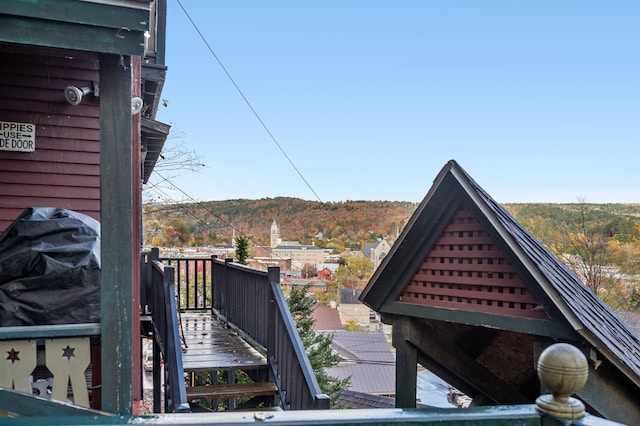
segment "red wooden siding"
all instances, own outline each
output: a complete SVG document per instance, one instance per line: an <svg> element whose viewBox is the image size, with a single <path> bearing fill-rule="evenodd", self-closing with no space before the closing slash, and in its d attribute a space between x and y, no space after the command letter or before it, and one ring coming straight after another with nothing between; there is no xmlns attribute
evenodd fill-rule
<svg viewBox="0 0 640 426"><path fill-rule="evenodd" d="M547 319L547 315L497 246L472 211L462 205L453 216L420 266L396 300L406 303L436 307L530 318Z"/></svg>
<svg viewBox="0 0 640 426"><path fill-rule="evenodd" d="M40 206L64 208L81 212L100 220L99 149L99 105L93 101L93 95L86 95L79 106L71 106L64 99L63 91L66 86L92 87L92 82L98 80L98 60L90 57L80 58L14 54L0 51L0 121L35 123L35 153L0 151L0 233L26 208Z"/></svg>

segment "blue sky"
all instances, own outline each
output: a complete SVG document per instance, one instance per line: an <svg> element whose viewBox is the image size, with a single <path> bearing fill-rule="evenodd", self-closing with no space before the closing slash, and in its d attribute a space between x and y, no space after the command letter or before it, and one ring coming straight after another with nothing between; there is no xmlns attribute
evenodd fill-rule
<svg viewBox="0 0 640 426"><path fill-rule="evenodd" d="M164 172L180 190L161 192L159 199L199 201L287 196L326 201L357 200L421 201L444 163L453 158L498 202L575 202L580 198L593 203L640 202L640 0L498 0L361 0L168 0L167 57L168 70L163 95L168 107L161 107L156 118L173 126L169 142L195 151L206 166L198 174ZM252 107L248 106L183 11L182 5Z"/></svg>

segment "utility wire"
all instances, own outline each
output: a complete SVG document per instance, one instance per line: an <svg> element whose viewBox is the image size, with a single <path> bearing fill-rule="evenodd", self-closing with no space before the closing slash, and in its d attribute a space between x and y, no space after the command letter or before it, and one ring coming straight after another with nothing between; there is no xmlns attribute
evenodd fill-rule
<svg viewBox="0 0 640 426"><path fill-rule="evenodd" d="M277 140L250 102L233 78L224 65L185 8L180 0L176 0L185 15L211 54L217 62L229 80L268 135L298 175L320 203L324 204L324 202L317 193ZM327 211L336 224L340 227L349 239L356 242L355 238L353 238L332 212Z"/></svg>
<svg viewBox="0 0 640 426"><path fill-rule="evenodd" d="M244 237L256 244L255 240L251 236L247 235L242 231L234 226L233 224L226 221L217 215L202 203L196 200L180 188L174 184L167 178L164 177L156 171L154 174L161 178L163 182L169 183L173 188L181 193L193 203L213 216L215 219L237 231ZM154 185L153 190L159 193L169 200L177 204L179 203L175 200L159 187ZM192 213L188 209L184 212L198 221L202 225L206 224L200 217ZM287 260L274 252L271 247L261 246L268 250L272 256L281 260ZM225 242L232 243L226 237L221 236ZM302 271L302 268L296 268L301 271Z"/></svg>

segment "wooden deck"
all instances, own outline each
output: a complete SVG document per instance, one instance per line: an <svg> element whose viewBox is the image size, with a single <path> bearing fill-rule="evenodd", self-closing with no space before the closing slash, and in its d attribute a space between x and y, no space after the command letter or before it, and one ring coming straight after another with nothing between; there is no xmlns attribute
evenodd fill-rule
<svg viewBox="0 0 640 426"><path fill-rule="evenodd" d="M183 353L183 367L186 372L197 372L239 369L243 370L260 368L267 365L266 358L253 348L236 334L233 330L226 328L221 324L209 313L181 313L181 328L187 345Z"/></svg>

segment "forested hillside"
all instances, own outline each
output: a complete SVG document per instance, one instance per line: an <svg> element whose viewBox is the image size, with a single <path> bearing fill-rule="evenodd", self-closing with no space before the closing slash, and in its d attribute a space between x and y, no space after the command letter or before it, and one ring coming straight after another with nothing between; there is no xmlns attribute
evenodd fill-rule
<svg viewBox="0 0 640 426"><path fill-rule="evenodd" d="M229 245L235 228L236 236L247 235L254 244L263 245L268 244L271 223L275 220L281 228L281 239L322 246L332 245L358 249L363 242L374 241L378 238L387 237L393 241L417 206L417 203L390 201L350 201L331 203L323 203L292 198L279 197L256 200L243 199L172 205L145 205L143 209L145 224L145 241L152 245Z"/></svg>
<svg viewBox="0 0 640 426"><path fill-rule="evenodd" d="M393 242L406 223L418 204L409 202L389 201L352 201L323 203L295 198L278 197L255 200L242 199L178 204L148 204L143 207L145 228L144 232L146 244L164 246L205 245L224 245L230 243L234 228L237 236L248 235L253 243L261 245L268 244L271 222L276 220L281 230L281 239L324 246L329 242L340 242L347 247L358 248L362 243L384 237ZM558 236L561 225L566 231L577 232L587 223L597 223L608 237L622 243L637 243L640 239L640 204L551 204L532 203L528 204L505 204L505 208L537 237L547 243L552 243Z"/></svg>
<svg viewBox="0 0 640 426"><path fill-rule="evenodd" d="M346 249L359 250L365 242L374 242L383 237L393 244L413 212L417 207L417 203L381 201L350 201L334 203L322 203L292 198L279 197L271 199L249 200L244 199L173 205L148 204L144 206L144 244L155 246L231 245L232 235L248 237L251 245L268 245L271 222L275 219L280 227L282 240L333 248L338 254ZM640 204L507 204L503 206L556 256L568 265L598 296L615 309L640 310Z"/></svg>

